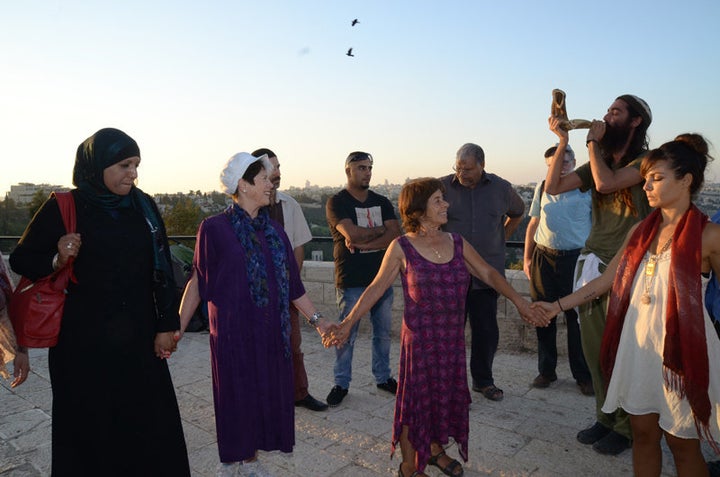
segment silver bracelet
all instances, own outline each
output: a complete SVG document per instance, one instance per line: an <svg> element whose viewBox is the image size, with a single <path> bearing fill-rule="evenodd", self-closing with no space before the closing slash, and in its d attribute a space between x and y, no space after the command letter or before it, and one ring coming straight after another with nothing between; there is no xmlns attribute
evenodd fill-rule
<svg viewBox="0 0 720 477"><path fill-rule="evenodd" d="M52 267L55 271L59 269L59 255L60 254L56 253L53 258L52 263Z"/></svg>
<svg viewBox="0 0 720 477"><path fill-rule="evenodd" d="M316 311L311 317L307 320L310 325L316 328L317 328L319 320L323 317L322 313Z"/></svg>

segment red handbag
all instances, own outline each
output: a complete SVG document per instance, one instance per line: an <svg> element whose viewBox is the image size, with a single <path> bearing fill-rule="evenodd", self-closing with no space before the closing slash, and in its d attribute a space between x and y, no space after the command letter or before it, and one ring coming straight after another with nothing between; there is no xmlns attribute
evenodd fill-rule
<svg viewBox="0 0 720 477"><path fill-rule="evenodd" d="M73 256L64 266L50 275L34 282L23 276L11 297L8 306L8 311L19 345L32 348L42 348L55 346L58 340L66 293L66 289L70 280L75 281L72 268ZM76 211L73 197L70 192L53 193L59 206L67 233L74 233L76 228Z"/></svg>

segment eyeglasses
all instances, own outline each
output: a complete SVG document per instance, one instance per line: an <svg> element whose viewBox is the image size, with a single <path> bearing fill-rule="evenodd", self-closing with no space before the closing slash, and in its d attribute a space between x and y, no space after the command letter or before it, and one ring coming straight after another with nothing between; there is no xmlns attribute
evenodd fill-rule
<svg viewBox="0 0 720 477"><path fill-rule="evenodd" d="M452 169L455 173L459 175L468 174L472 173L477 170L477 166L470 168L458 168L457 166L453 165Z"/></svg>

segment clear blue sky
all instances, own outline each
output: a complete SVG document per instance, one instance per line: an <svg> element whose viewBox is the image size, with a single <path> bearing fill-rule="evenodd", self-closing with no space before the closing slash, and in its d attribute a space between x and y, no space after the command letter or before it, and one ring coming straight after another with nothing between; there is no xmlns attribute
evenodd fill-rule
<svg viewBox="0 0 720 477"><path fill-rule="evenodd" d="M547 127L552 88L565 89L570 118L599 119L617 95L633 92L647 100L655 117L650 129L651 146L657 146L681 132L702 132L720 150L720 3L716 0L579 2L410 0L258 1L4 1L0 7L0 100L0 194L17 182L70 184L76 145L101 127L122 128L139 142L143 157L139 186L149 193L218 189L218 175L224 161L234 153L268 146L279 154L285 187L304 184L343 185L343 160L352 150L366 150L375 156L374 182L402 183L407 178L450 174L456 150L465 142L479 143L486 151L487 169L517 184L537 181L546 173L541 153L556 140ZM580 164L587 160L583 130L570 133ZM708 181L720 181L720 158L711 170ZM355 58L344 55L353 46Z"/></svg>

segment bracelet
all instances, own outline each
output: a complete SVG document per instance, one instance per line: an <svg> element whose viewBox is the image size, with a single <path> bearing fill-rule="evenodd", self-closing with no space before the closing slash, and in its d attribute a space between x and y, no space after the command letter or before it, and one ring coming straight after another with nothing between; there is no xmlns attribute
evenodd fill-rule
<svg viewBox="0 0 720 477"><path fill-rule="evenodd" d="M563 309L563 308L560 302L560 301L559 297L556 301L560 309L560 311L564 313L567 310Z"/></svg>
<svg viewBox="0 0 720 477"><path fill-rule="evenodd" d="M317 328L319 320L323 317L322 313L316 311L311 317L307 320L310 325L316 328Z"/></svg>
<svg viewBox="0 0 720 477"><path fill-rule="evenodd" d="M52 263L52 267L54 271L58 270L59 268L59 257L58 253L56 253L53 258Z"/></svg>

